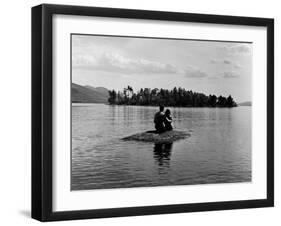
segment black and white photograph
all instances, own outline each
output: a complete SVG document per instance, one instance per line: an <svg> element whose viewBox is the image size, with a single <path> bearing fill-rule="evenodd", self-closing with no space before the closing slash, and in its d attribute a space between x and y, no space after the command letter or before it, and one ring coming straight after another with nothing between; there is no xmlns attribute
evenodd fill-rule
<svg viewBox="0 0 281 226"><path fill-rule="evenodd" d="M208 14L194 10L176 9L172 7L160 10L149 7L145 9L118 6L112 8L92 6L43 4L32 7L31 102L32 149L31 158L31 218L41 221L77 220L97 218L126 217L150 215L159 215L163 222L176 222L182 218L177 214L174 220L163 220L165 214L227 210L270 207L274 205L274 18L218 11ZM246 211L249 225L257 212ZM198 223L197 214L191 214L188 221ZM231 222L229 214L220 214L226 218L221 222ZM267 214L266 220L273 219ZM194 215L194 221L189 219Z"/></svg>
<svg viewBox="0 0 281 226"><path fill-rule="evenodd" d="M172 39L157 37L142 37L112 36L89 34L71 34L71 127L71 191L82 190L188 185L203 185L223 183L252 183L252 112L251 108L252 98L252 43L227 40Z"/></svg>

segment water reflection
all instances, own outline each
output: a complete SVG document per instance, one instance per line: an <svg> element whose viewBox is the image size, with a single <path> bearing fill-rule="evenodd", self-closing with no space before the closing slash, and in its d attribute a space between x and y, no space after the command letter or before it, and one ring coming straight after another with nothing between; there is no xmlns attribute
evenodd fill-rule
<svg viewBox="0 0 281 226"><path fill-rule="evenodd" d="M159 144L155 144L154 147L154 158L157 162L159 166L169 167L169 163L171 158L171 152L173 144L174 143L163 143Z"/></svg>

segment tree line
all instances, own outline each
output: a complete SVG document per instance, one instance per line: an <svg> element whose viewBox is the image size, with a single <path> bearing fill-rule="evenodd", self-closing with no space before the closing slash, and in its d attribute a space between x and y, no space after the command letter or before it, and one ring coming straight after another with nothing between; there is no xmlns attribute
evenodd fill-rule
<svg viewBox="0 0 281 226"><path fill-rule="evenodd" d="M171 90L166 89L162 89L153 88L155 89L146 88L142 88L135 93L131 86L128 86L121 91L109 90L109 96L108 100L109 104L115 105L132 105L155 106L164 105L164 106L187 107L236 107L237 105L233 99L230 94L228 97L212 95L206 95L202 93L194 92L190 90L186 90L180 87L176 87Z"/></svg>

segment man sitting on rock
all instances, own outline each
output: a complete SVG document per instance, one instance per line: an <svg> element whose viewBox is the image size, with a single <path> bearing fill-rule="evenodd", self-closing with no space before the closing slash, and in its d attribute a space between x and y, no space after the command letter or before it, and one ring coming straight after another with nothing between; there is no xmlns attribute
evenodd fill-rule
<svg viewBox="0 0 281 226"><path fill-rule="evenodd" d="M165 132L165 126L164 122L165 120L164 107L165 106L161 105L159 107L159 112L156 113L154 117L154 121L155 127L157 133L161 133Z"/></svg>

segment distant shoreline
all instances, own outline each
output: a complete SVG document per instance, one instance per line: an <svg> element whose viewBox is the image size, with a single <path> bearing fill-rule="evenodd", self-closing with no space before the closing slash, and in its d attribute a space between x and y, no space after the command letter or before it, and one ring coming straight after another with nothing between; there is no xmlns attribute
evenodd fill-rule
<svg viewBox="0 0 281 226"><path fill-rule="evenodd" d="M195 106L197 107L193 106L164 106L167 108L213 108L211 109L217 108L221 109L222 107L223 109L227 108L229 109L239 107L253 107L250 105L240 105L238 104L237 106L229 107L223 107L215 106L217 107L203 106ZM82 102L74 102L70 103L73 105L74 104L100 104L112 106L130 106L147 107L158 107L158 105L133 105L117 104L101 103L94 103L86 102L88 103Z"/></svg>
<svg viewBox="0 0 281 226"><path fill-rule="evenodd" d="M189 90L179 87L175 87L171 90L153 88L155 89L145 88L141 89L135 93L131 86L126 87L121 91L109 90L104 87L94 87L87 85L84 86L72 83L71 94L71 98L72 104L108 104L114 106L118 105L129 106L157 106L162 105L171 107L188 108L230 108L240 106L251 106L251 101L247 101L236 103L230 94L228 97L212 95L207 95Z"/></svg>

